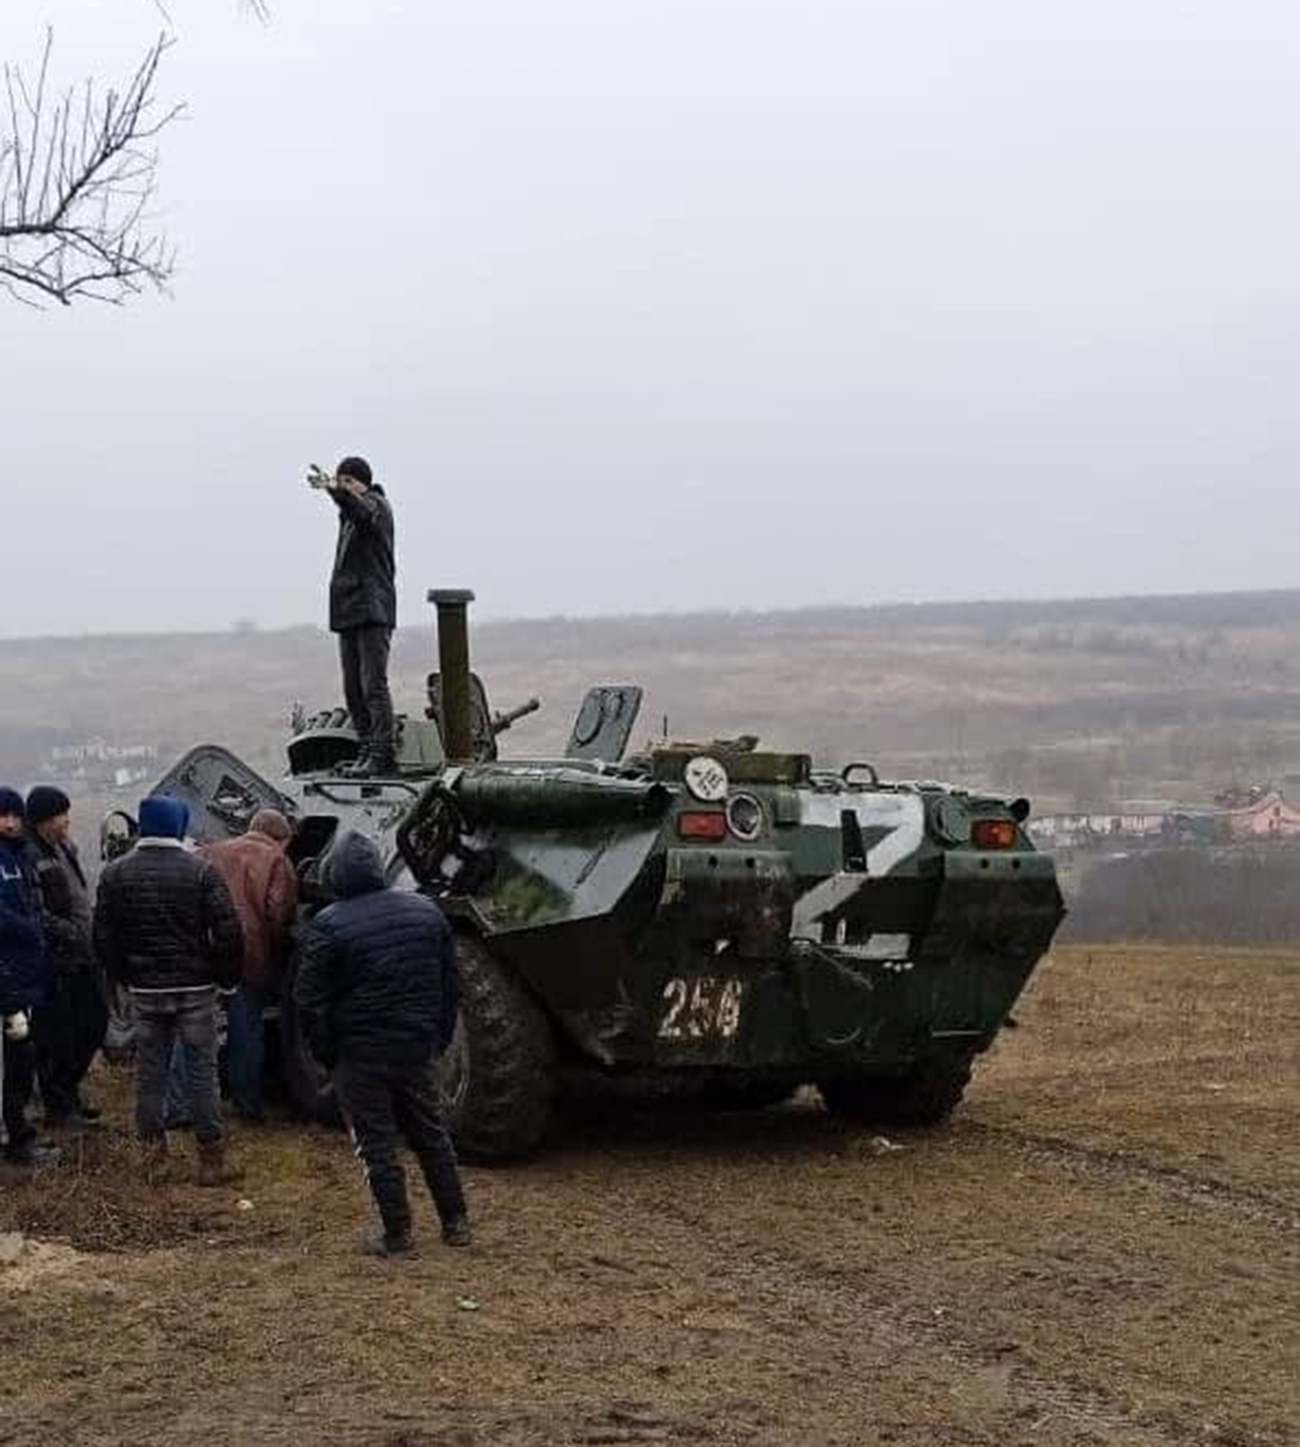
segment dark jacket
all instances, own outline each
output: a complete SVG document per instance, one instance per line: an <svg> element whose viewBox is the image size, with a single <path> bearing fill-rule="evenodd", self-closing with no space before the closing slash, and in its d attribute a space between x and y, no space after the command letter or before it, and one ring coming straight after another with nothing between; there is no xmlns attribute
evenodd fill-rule
<svg viewBox="0 0 1300 1447"><path fill-rule="evenodd" d="M332 1067L339 1058L404 1066L420 1066L448 1045L457 1019L457 984L454 939L440 908L424 896L385 887L381 859L372 841L350 831L332 849L322 870L322 883L337 899L317 915L303 932L294 996L310 1046L322 1064Z"/></svg>
<svg viewBox="0 0 1300 1447"><path fill-rule="evenodd" d="M339 510L339 531L335 561L330 583L330 629L335 632L376 625L393 629L396 625L395 559L393 514L382 488L373 484L361 497L342 491L330 492Z"/></svg>
<svg viewBox="0 0 1300 1447"><path fill-rule="evenodd" d="M34 868L51 966L56 974L73 974L92 969L95 961L92 934L93 909L89 887L76 847L71 841L64 843L48 843L35 829L28 829L29 856Z"/></svg>
<svg viewBox="0 0 1300 1447"><path fill-rule="evenodd" d="M94 917L94 946L110 978L138 991L182 990L214 985L229 988L239 983L243 958L243 939L239 920L226 887L212 866L174 840L143 838L129 854L109 865L101 877Z"/></svg>
<svg viewBox="0 0 1300 1447"><path fill-rule="evenodd" d="M47 1002L49 987L48 963L38 888L26 840L20 836L0 838L0 1014L29 1009Z"/></svg>

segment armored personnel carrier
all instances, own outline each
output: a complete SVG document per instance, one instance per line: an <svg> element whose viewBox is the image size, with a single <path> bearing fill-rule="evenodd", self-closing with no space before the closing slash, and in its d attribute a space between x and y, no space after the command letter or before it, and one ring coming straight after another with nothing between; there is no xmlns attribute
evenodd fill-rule
<svg viewBox="0 0 1300 1447"><path fill-rule="evenodd" d="M288 747L289 776L272 785L218 746L194 748L156 787L189 803L195 836L203 842L241 831L258 806L276 805L296 822L291 852L302 877L305 911L321 906L317 865L340 830L361 829L381 844L391 884L435 896L457 930L462 981L459 1026L442 1065L449 1117L462 1153L484 1161L519 1156L540 1143L561 1086L593 1077L618 1088L662 1090L703 1106L771 1104L805 1083L816 1084L829 1110L866 1121L917 1126L942 1122L962 1097L975 1057L993 1042L1064 914L1052 859L1034 848L1024 828L1029 805L930 783L883 781L867 763L828 772L802 753L762 751L754 738L661 743L627 754L642 694L634 685L601 685L586 695L563 758L498 758L497 735L537 703L494 716L468 661L468 592L431 592L439 617L439 671L429 676L426 716L399 719L398 766L392 778L353 780L339 773L359 747L342 709L301 718ZM283 1070L304 1109L329 1116L329 1087L300 1036L287 987L280 1019Z"/></svg>

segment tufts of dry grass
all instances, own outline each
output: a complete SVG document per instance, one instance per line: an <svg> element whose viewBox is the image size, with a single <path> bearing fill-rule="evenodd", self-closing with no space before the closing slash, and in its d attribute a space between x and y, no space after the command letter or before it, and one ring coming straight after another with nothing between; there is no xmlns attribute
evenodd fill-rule
<svg viewBox="0 0 1300 1447"><path fill-rule="evenodd" d="M4 1168L4 1189L0 1197L0 1231L17 1232L44 1240L57 1240L87 1252L132 1252L163 1249L222 1231L221 1214L196 1203L188 1193L173 1193L163 1181L150 1181L138 1143L123 1133L104 1131L75 1136L63 1142L64 1158L59 1164L26 1173Z"/></svg>

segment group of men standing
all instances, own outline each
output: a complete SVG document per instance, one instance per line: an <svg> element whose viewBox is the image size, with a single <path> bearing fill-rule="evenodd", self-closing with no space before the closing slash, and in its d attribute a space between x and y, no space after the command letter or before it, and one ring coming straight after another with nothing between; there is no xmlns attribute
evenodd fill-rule
<svg viewBox="0 0 1300 1447"><path fill-rule="evenodd" d="M245 1121L262 1121L263 1012L282 970L298 903L297 876L286 854L292 828L279 811L261 809L243 835L199 850L189 840L186 804L160 795L141 801L136 845L104 870L94 902L69 832L69 801L57 791L42 787L27 797L0 788L0 1004L7 1162L31 1166L57 1160L58 1145L39 1141L28 1114L38 1079L48 1127L97 1125L100 1113L81 1095L81 1083L105 1035L107 986L128 990L135 1020L136 1126L148 1179L161 1180L168 1164L167 1097L176 1074L182 1076L198 1154L198 1185L217 1186L238 1178L227 1156L217 1072L218 1012L225 997L231 1103ZM456 949L447 922L432 900L388 887L378 850L370 839L345 830L331 850L320 873L331 900L299 934L295 998L312 1050L329 1071L380 1214L381 1229L366 1242L368 1251L389 1257L412 1250L411 1213L397 1147L404 1138L419 1162L449 1245L467 1245L471 1235L455 1154L442 1120L436 1065L454 1030L457 1005Z"/></svg>
<svg viewBox="0 0 1300 1447"><path fill-rule="evenodd" d="M297 880L283 850L291 834L286 818L275 810L259 811L245 834L199 853L186 844L188 812L181 802L157 796L141 803L139 838L128 869L108 868L95 900L71 833L71 801L54 786L37 786L24 798L13 789L0 788L0 1014L3 1018L5 1157L10 1164L35 1165L58 1158L56 1142L39 1140L28 1113L38 1083L47 1130L94 1127L102 1114L82 1094L83 1081L106 1035L108 990L117 986L129 992L137 1067L137 1128L155 1158L165 1152L165 1101L172 1076L183 1080L199 1150L201 1181L212 1184L226 1175L216 1076L218 992L226 993L231 1094L235 1112L252 1121L262 1118L263 1012L267 987L279 968L297 902Z"/></svg>
<svg viewBox="0 0 1300 1447"><path fill-rule="evenodd" d="M236 1175L227 1159L217 1074L218 1011L225 997L230 1093L236 1113L249 1122L261 1121L265 1008L279 981L298 907L297 876L286 854L291 824L274 808L256 812L244 835L197 850L188 839L189 811L178 799L153 795L140 803L136 846L105 869L94 901L70 834L70 802L60 790L41 785L26 797L0 787L0 1004L6 1160L30 1166L58 1158L58 1146L40 1141L27 1115L38 1079L47 1127L95 1125L101 1113L81 1095L82 1081L105 1036L107 988L126 989L132 1004L137 1079L135 1122L150 1177L161 1177L168 1157L168 1101L183 1092L197 1145L199 1185L219 1185ZM374 842L345 830L320 870L323 887L334 897L300 933L294 997L312 1050L328 1069L382 1221L366 1248L386 1257L411 1250L411 1214L397 1148L402 1137L417 1156L449 1245L468 1245L471 1233L454 1151L442 1119L436 1060L450 1042L458 1009L454 939L433 901L389 888ZM349 456L329 475L314 468L308 479L337 505L339 530L330 585L330 628L338 635L344 694L359 741L358 757L346 772L360 778L390 775L396 767L393 713L386 672L396 609L393 515L364 458Z"/></svg>

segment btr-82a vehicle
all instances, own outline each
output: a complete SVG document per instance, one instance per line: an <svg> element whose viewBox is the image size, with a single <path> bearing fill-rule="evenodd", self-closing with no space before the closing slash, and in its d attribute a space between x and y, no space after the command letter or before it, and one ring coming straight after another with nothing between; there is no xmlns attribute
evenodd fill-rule
<svg viewBox="0 0 1300 1447"><path fill-rule="evenodd" d="M449 1120L462 1153L480 1161L516 1157L540 1143L564 1083L597 1077L619 1092L661 1092L701 1106L769 1104L812 1082L831 1111L866 1121L918 1126L942 1122L961 1098L975 1057L992 1043L1064 914L1052 859L1034 848L1024 828L1029 805L932 783L884 782L867 763L827 772L802 753L761 751L753 739L661 743L626 754L642 693L628 684L590 690L562 759L498 758L496 734L537 703L494 717L468 661L467 592L431 592L439 613L440 672L429 675L427 716L399 719L398 767L390 779L349 779L343 767L359 750L343 709L301 718L288 747L289 776L273 786L219 746L194 748L156 787L187 802L200 843L241 831L259 806L282 808L297 826L291 847L308 912L322 905L317 865L341 830L361 830L379 842L391 884L435 897L458 933L461 982L459 1023L442 1065ZM280 1018L282 1069L302 1107L328 1116L332 1098L294 1020L291 965Z"/></svg>

